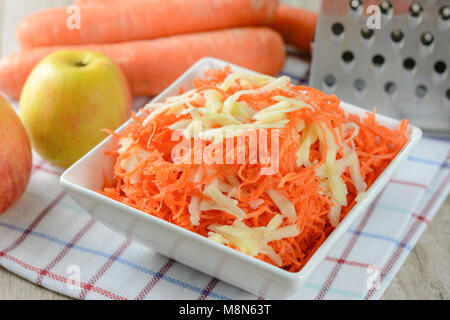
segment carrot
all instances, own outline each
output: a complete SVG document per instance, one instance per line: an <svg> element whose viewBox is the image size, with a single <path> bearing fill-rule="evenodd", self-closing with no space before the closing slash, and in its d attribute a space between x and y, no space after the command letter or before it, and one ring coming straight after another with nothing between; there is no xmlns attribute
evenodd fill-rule
<svg viewBox="0 0 450 320"><path fill-rule="evenodd" d="M60 49L82 49L98 51L107 55L121 67L129 83L134 95L154 95L161 91L197 60L206 56L216 57L254 70L263 73L275 75L282 69L285 55L283 40L275 31L264 27L253 27L251 28L239 28L194 34L182 35L146 41L140 41L116 44L76 46L63 46L38 48L13 54L0 60L0 90L13 98L19 98L23 86L28 75L36 64L45 56Z"/></svg>
<svg viewBox="0 0 450 320"><path fill-rule="evenodd" d="M67 25L72 20L65 8L58 8L37 12L24 19L18 26L17 33L21 49L27 49L40 46L94 44L113 43L138 40L146 40L180 34L208 31L227 28L268 24L272 21L277 5L277 0L191 0L187 1L171 0L154 0L150 1L136 0L129 0L125 1L115 1L114 5L109 6L101 5L80 5L80 28L69 29Z"/></svg>
<svg viewBox="0 0 450 320"><path fill-rule="evenodd" d="M318 16L315 12L286 5L279 5L276 11L272 22L270 26L280 33L283 37L286 43L294 46L302 50L307 51L311 51L311 43L313 40ZM83 5L92 4L115 5L121 2L128 1L126 0L76 0L74 4ZM145 1L154 1L152 0L142 0Z"/></svg>
<svg viewBox="0 0 450 320"><path fill-rule="evenodd" d="M205 96L214 88L227 98L239 91L249 89L248 81L237 80L226 88L219 87L232 72L230 66L222 70L207 70L203 79L194 79L193 101L184 103L182 108L193 111L191 115L175 110L153 114L147 109L120 133L120 137L132 142L124 151L121 143L112 151L115 161L113 181L106 184L99 193L204 236L211 237L210 231L218 226L232 226L238 217L231 215L224 206L205 206L200 210L202 201L210 201L215 198L204 192L213 184L228 196L244 214L239 220L249 228L266 227L282 209L269 193L275 189L290 201L295 211L295 218L284 216L280 227L295 226L299 232L293 236L285 235L267 243L279 258L278 262L267 254L267 249L254 257L292 272L299 271L334 229L328 215L334 205L327 189L327 179L319 177L317 170L328 156L327 138L323 145L318 141L310 146L310 165L298 165L296 157L303 136L310 134L306 128L298 132L298 125L301 121L306 127L319 123L322 131L334 132L329 142L338 144L342 147L334 157L341 159L346 156L342 148L352 148L359 160L359 172L369 188L407 141L408 120L403 120L398 129L392 130L377 123L374 113L370 113L364 118L354 115L345 115L336 96L330 96L312 88L287 84L284 88L242 94L237 102L242 103L253 102L264 108L277 103L273 99L282 95L299 99L313 107L297 109L286 114L288 122L279 131L279 170L271 175L262 175L263 162L251 163L247 156L244 163L225 164L227 153L235 155L240 147L233 142L231 150L227 141L218 142L225 152L222 163L208 163L176 162L170 157L178 141L170 140L173 131L170 127L176 122L198 120L208 107ZM340 220L344 218L355 204L358 193L356 184L348 168L340 175L348 191L346 205L341 208ZM226 239L226 246L246 252L232 242L243 235L239 232ZM137 151L146 154L134 167L127 169L124 163L136 162L133 157ZM200 139L200 149L204 152L215 143ZM198 137L193 137L187 154L193 154ZM250 141L244 145L246 154L250 154ZM258 231L248 237L258 237ZM357 134L353 135L356 124L358 128ZM255 89L262 87L253 82ZM206 116L207 121L216 120ZM192 211L197 213L194 220ZM254 205L256 199L259 205Z"/></svg>
<svg viewBox="0 0 450 320"><path fill-rule="evenodd" d="M310 11L285 5L279 5L277 9L276 14L271 26L282 35L286 43L306 51L311 51L311 44L313 40L317 21L317 13Z"/></svg>
<svg viewBox="0 0 450 320"><path fill-rule="evenodd" d="M95 4L93 5L100 4L111 4L124 0L74 0L74 4L77 5L86 5Z"/></svg>

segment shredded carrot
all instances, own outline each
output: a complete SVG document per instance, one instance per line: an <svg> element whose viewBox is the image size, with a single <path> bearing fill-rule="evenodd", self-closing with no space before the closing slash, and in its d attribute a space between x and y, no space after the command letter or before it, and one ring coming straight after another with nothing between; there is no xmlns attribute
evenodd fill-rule
<svg viewBox="0 0 450 320"><path fill-rule="evenodd" d="M233 175L238 182L235 196L238 208L245 213L244 223L251 228L267 226L279 209L266 191L273 189L278 190L294 205L296 214L295 223L299 231L298 235L268 242L270 246L281 259L280 267L291 272L298 272L334 229L328 217L329 210L335 205L330 197L324 192L323 179L319 177L316 170L323 164L331 147L325 138L322 145L318 140L311 144L309 156L310 166L298 165L296 155L304 131L294 132L298 124L303 121L305 125L318 124L318 135L326 136L326 132L331 131L334 141L339 145L337 160L344 156L344 144L354 149L359 161L359 170L368 189L407 142L408 120L403 120L398 129L392 130L377 123L374 111L363 118L353 114L345 115L336 96L327 95L311 87L288 85L288 91L276 89L266 92L241 95L237 102L243 102L253 109L258 111L274 104L275 97L298 97L313 108L303 108L288 113L289 120L279 132L279 170L273 175L264 175L260 173L268 164L250 162L249 139L245 140L245 163L239 164L194 163L181 163L172 161L171 154L179 141L171 141L173 130L168 127L183 119L191 119L188 114L179 115L173 112L162 112L145 124L149 111L144 109L140 116L132 115L135 121L125 128L119 136L133 140L132 146L120 151L121 144L108 153L116 157L113 181L107 182L100 193L123 203L207 237L213 225L232 225L237 218L228 212L218 209L201 211L198 224L193 225L189 208L194 198L201 201L210 199L202 192L202 188L214 181L226 181ZM201 95L210 90L216 90L224 99L245 88L245 83L237 81L225 91L217 87L233 72L230 67L220 70L207 70L203 79L194 79L195 92ZM341 176L347 188L347 205L343 206L340 215L341 221L356 203L357 189L348 167ZM126 170L123 164L131 155L136 154L136 146L143 155L131 170ZM182 108L204 108L207 100L203 97ZM343 130L342 125L351 122L359 127L358 134L351 139L356 129ZM258 253L256 258L275 265L275 261L265 253ZM239 150L235 147L219 156L225 160L227 156L239 154ZM212 142L202 141L198 147L205 151L214 147ZM285 217L280 227L289 225L290 221ZM236 245L228 243L231 248L238 249ZM255 207L254 202L259 200L259 206ZM237 137L229 138L235 143ZM191 178L199 174L198 180ZM218 145L225 146L225 140ZM190 138L194 145L196 139Z"/></svg>

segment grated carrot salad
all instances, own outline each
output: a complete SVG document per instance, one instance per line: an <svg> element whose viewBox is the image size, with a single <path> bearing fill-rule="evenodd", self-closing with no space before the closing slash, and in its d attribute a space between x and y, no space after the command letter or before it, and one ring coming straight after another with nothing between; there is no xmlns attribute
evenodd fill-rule
<svg viewBox="0 0 450 320"><path fill-rule="evenodd" d="M332 231L358 201L364 199L365 192L407 142L408 120L402 120L398 129L392 130L378 124L373 111L362 119L358 115L347 114L341 109L339 99L309 87L292 85L288 77L276 78L246 73L233 73L230 67L220 70L207 70L202 79L193 80L194 89L185 92L162 103L149 104L133 117L134 121L119 134L110 132L118 139L117 148L108 153L115 157L114 178L99 192L111 198L291 272L298 272ZM259 143L257 152L253 153L252 134L259 141L266 141L265 150ZM202 154L200 163L195 158L198 154ZM271 167L276 167L275 171L269 173Z"/></svg>

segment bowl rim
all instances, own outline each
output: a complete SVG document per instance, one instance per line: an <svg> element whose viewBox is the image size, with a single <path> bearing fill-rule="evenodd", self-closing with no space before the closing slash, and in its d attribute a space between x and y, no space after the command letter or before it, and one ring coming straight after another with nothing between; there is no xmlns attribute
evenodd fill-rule
<svg viewBox="0 0 450 320"><path fill-rule="evenodd" d="M256 258L234 249L211 240L201 235L122 203L71 181L69 177L81 163L88 161L92 155L102 149L104 145L111 142L114 137L110 134L92 149L62 173L60 183L64 188L75 191L96 200L112 206L116 206L135 215L159 226L179 233L183 236L192 237L208 246L241 260L263 270L290 280L299 280L308 276L323 259L356 219L360 216L373 200L375 196L387 183L386 179L390 178L398 166L420 139L422 135L421 129L409 123L408 141L396 156L389 164L366 192L367 196L353 207L310 257L303 267L298 272L291 272ZM147 104L154 103L164 97L181 83L184 78L201 66L208 63L224 66L228 65L233 69L246 72L258 73L222 60L210 57L204 57L194 64L158 95L151 99ZM369 113L370 111L342 101L340 106L359 113ZM400 121L376 113L376 119L396 124L400 124ZM134 120L130 118L113 132L119 133Z"/></svg>

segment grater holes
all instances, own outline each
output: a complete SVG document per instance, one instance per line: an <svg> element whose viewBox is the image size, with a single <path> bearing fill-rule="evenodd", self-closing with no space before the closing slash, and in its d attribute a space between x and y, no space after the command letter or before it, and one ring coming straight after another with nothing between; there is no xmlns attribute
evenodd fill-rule
<svg viewBox="0 0 450 320"><path fill-rule="evenodd" d="M448 90L447 88L446 95L447 100L450 100L450 87Z"/></svg>
<svg viewBox="0 0 450 320"><path fill-rule="evenodd" d="M393 9L393 5L392 5L391 1L384 0L384 1L380 3L379 7L382 14L387 15L391 13Z"/></svg>
<svg viewBox="0 0 450 320"><path fill-rule="evenodd" d="M450 7L449 5L445 5L441 7L439 11L439 15L442 20L446 21L450 19Z"/></svg>
<svg viewBox="0 0 450 320"><path fill-rule="evenodd" d="M385 62L385 58L380 54L377 54L373 56L372 61L373 65L377 67L381 67Z"/></svg>
<svg viewBox="0 0 450 320"><path fill-rule="evenodd" d="M414 2L410 5L409 12L410 16L416 18L420 16L423 10L423 9L422 5L418 2Z"/></svg>
<svg viewBox="0 0 450 320"><path fill-rule="evenodd" d="M389 95L393 95L397 90L397 86L395 82L390 81L386 83L384 88L385 92Z"/></svg>
<svg viewBox="0 0 450 320"><path fill-rule="evenodd" d="M421 84L422 85L418 85L415 89L415 94L418 98L422 99L427 95L428 91L427 87L426 86Z"/></svg>
<svg viewBox="0 0 450 320"><path fill-rule="evenodd" d="M373 37L374 33L374 30L372 29L370 29L365 26L363 28L362 26L361 32L361 36L365 39L367 40Z"/></svg>
<svg viewBox="0 0 450 320"><path fill-rule="evenodd" d="M416 64L415 60L413 58L409 57L403 61L403 66L407 71L411 71L415 68Z"/></svg>
<svg viewBox="0 0 450 320"><path fill-rule="evenodd" d="M434 69L436 73L441 74L442 74L446 71L447 67L446 63L443 61L437 61L434 65Z"/></svg>
<svg viewBox="0 0 450 320"><path fill-rule="evenodd" d="M357 91L361 92L362 91L366 88L366 81L364 79L360 78L359 78L355 80L353 86L354 84L354 87Z"/></svg>
<svg viewBox="0 0 450 320"><path fill-rule="evenodd" d="M362 0L350 0L349 5L350 9L355 12L358 12L362 10Z"/></svg>
<svg viewBox="0 0 450 320"><path fill-rule="evenodd" d="M324 84L329 88L333 87L336 83L337 81L336 77L332 74L328 74L324 79Z"/></svg>
<svg viewBox="0 0 450 320"><path fill-rule="evenodd" d="M429 46L434 42L434 38L433 34L429 32L426 32L422 34L420 38L420 42L425 46Z"/></svg>
<svg viewBox="0 0 450 320"><path fill-rule="evenodd" d="M333 34L336 36L341 36L344 32L344 26L339 22L333 24L331 29Z"/></svg>
<svg viewBox="0 0 450 320"><path fill-rule="evenodd" d="M354 55L353 52L352 52L348 50L343 52L342 57L343 62L349 64L347 63L351 63L354 59Z"/></svg>
<svg viewBox="0 0 450 320"><path fill-rule="evenodd" d="M395 30L394 29L391 33L391 40L396 43L400 43L403 39L404 37L404 33L399 29Z"/></svg>

